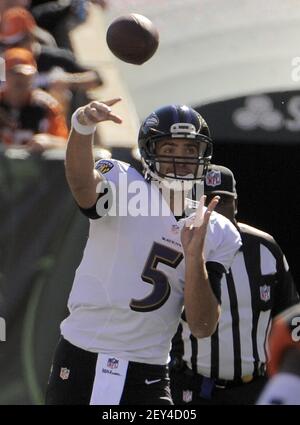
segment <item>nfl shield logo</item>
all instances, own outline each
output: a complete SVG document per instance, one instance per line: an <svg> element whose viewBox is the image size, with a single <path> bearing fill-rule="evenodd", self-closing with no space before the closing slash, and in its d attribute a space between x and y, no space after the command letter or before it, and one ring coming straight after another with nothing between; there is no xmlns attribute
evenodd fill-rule
<svg viewBox="0 0 300 425"><path fill-rule="evenodd" d="M269 301L270 299L271 293L270 286L268 285L263 285L265 286L260 286L260 299L265 302Z"/></svg>
<svg viewBox="0 0 300 425"><path fill-rule="evenodd" d="M63 380L67 380L69 378L70 370L68 368L62 367L60 370L60 378Z"/></svg>
<svg viewBox="0 0 300 425"><path fill-rule="evenodd" d="M212 170L208 172L206 176L206 185L209 186L213 186L213 187L217 186L221 184L221 175L220 171L216 171Z"/></svg>
<svg viewBox="0 0 300 425"><path fill-rule="evenodd" d="M183 390L182 397L183 401L186 403L188 403L192 401L192 391L188 390Z"/></svg>
<svg viewBox="0 0 300 425"><path fill-rule="evenodd" d="M107 367L111 369L115 369L118 368L119 360L118 360L115 358L109 358L107 362Z"/></svg>

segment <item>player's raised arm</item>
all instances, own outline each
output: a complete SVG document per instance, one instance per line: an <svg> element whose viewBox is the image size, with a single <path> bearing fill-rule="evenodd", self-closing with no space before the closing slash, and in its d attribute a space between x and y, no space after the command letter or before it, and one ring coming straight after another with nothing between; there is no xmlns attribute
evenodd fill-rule
<svg viewBox="0 0 300 425"><path fill-rule="evenodd" d="M94 169L93 143L93 135L98 123L104 121L112 121L118 124L122 123L122 119L112 111L111 107L116 103L122 99L117 98L102 102L94 101L85 106L78 109L72 116L72 127L69 138L67 147L65 168L67 180L73 195L80 207L85 208L89 208L94 205L97 200L97 193L96 189L98 184L101 180L101 176Z"/></svg>
<svg viewBox="0 0 300 425"><path fill-rule="evenodd" d="M181 238L185 256L185 265L186 269L185 274L184 303L186 318L193 335L198 338L210 337L215 331L218 321L220 313L220 305L212 289L206 267L204 256L204 246L206 233L211 213L214 209L218 202L219 197L214 197L204 214L202 224L198 221L197 213L194 223L186 225L182 228Z"/></svg>

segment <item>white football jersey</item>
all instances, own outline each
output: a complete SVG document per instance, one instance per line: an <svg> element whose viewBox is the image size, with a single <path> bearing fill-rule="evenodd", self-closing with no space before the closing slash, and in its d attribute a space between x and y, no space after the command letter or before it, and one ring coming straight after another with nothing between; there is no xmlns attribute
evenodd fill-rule
<svg viewBox="0 0 300 425"><path fill-rule="evenodd" d="M109 214L98 219L90 221L89 237L81 263L77 270L68 303L70 314L61 324L61 331L64 338L73 344L88 351L113 355L131 361L153 364L167 364L171 339L176 332L183 306L184 264L182 248L180 241L180 227L158 190L144 180L142 176L128 164L114 160L100 160L96 167L110 185L120 191L116 209L117 215ZM241 243L239 234L231 223L218 214L213 214L207 234L205 249L206 260L218 262L229 268ZM157 214L157 206L162 206L164 213ZM125 179L130 186L128 191L125 185ZM127 206L132 214L126 214Z"/></svg>

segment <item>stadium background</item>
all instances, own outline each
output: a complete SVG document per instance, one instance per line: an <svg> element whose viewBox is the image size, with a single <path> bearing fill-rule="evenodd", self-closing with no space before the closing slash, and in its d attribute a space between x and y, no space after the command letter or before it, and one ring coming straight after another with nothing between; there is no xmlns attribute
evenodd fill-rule
<svg viewBox="0 0 300 425"><path fill-rule="evenodd" d="M292 80L292 58L300 56L299 43L300 12L294 0L260 2L256 0L243 2L228 0L225 7L217 0L163 0L151 2L144 0L111 0L110 9L104 13L97 11L73 34L74 52L103 71L109 84L99 94L103 99L120 94L126 99L119 114L126 113L125 129L111 131L111 127L106 126L101 135L103 146L111 151L113 157L137 163L133 155L138 120L157 106L173 102L192 104L206 117L215 140L214 162L229 166L237 175L239 198L239 219L272 233L286 254L298 287L300 286L300 265L298 259L300 197L298 188L300 152L299 148L300 106L299 82ZM80 259L87 236L88 222L76 209L65 182L63 160L57 157L25 158L2 152L0 158L0 225L1 229L0 248L0 316L7 320L6 342L0 342L0 404L42 404L52 353L59 334L59 323L66 314L66 302L76 267ZM132 11L144 14L154 21L160 29L161 41L160 49L153 59L142 67L135 67L115 61L105 49L104 36L107 24L115 16ZM256 115L250 113L255 109L261 112Z"/></svg>

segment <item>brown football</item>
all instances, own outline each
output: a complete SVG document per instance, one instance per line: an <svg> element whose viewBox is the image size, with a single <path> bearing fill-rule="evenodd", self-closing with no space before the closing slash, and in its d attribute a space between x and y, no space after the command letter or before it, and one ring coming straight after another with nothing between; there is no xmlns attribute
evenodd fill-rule
<svg viewBox="0 0 300 425"><path fill-rule="evenodd" d="M143 15L132 13L132 14L121 16L117 18L109 25L106 36L107 45L113 54L121 60L125 62L137 65L141 65L151 58L157 49L159 42L159 35L158 31L151 21Z"/></svg>

